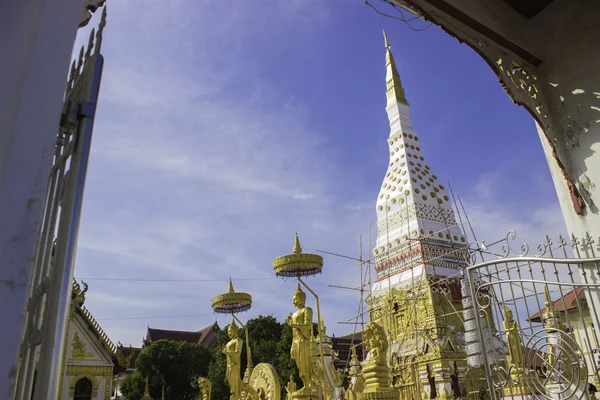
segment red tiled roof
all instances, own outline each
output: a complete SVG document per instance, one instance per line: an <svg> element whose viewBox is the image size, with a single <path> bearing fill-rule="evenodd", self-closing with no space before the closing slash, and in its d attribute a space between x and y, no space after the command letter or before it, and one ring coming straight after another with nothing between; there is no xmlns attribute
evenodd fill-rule
<svg viewBox="0 0 600 400"><path fill-rule="evenodd" d="M211 347L216 338L218 333L220 329L217 323L215 322L214 324L206 327L200 331L201 334L199 343L205 346L206 347Z"/></svg>
<svg viewBox="0 0 600 400"><path fill-rule="evenodd" d="M583 294L584 288L583 286L579 286L569 292L562 297L553 302L553 306L557 312L574 311L577 307L578 301L577 299ZM528 318L531 322L541 322L541 315L545 312L546 308L545 307L533 315Z"/></svg>
<svg viewBox="0 0 600 400"><path fill-rule="evenodd" d="M206 327L199 331L189 331L167 330L162 329L148 328L147 334L143 345L150 345L153 341L162 340L182 341L190 343L199 344L209 347L211 346L219 329L218 324L216 323Z"/></svg>
<svg viewBox="0 0 600 400"><path fill-rule="evenodd" d="M345 367L350 360L351 348L352 346L356 346L356 353L360 361L362 361L362 354L363 350L362 345L362 332L356 332L353 337L352 333L343 336L337 337L332 337L332 349L338 353L338 359L336 363L336 367Z"/></svg>

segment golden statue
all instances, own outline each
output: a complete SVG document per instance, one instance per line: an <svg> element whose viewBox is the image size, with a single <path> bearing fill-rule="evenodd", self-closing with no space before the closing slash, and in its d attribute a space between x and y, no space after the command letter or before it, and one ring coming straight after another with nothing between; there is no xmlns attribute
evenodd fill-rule
<svg viewBox="0 0 600 400"><path fill-rule="evenodd" d="M200 399L203 400L211 400L212 385L211 381L207 378L203 377L199 377L198 380L198 386L200 390L201 395Z"/></svg>
<svg viewBox="0 0 600 400"><path fill-rule="evenodd" d="M290 379L287 385L286 384L287 399L291 399L292 393L294 393L296 390L296 384L294 380L293 374L290 374Z"/></svg>
<svg viewBox="0 0 600 400"><path fill-rule="evenodd" d="M294 306L298 309L291 317L288 317L288 323L292 329L293 336L293 340L290 354L292 359L294 360L299 371L299 375L303 383L303 387L299 390L300 394L308 394L313 391L313 379L314 373L313 364L313 360L311 356L311 341L313 337L313 310L309 307L305 307L306 293L302 291L299 283L298 288L294 293L292 298Z"/></svg>
<svg viewBox="0 0 600 400"><path fill-rule="evenodd" d="M505 315L505 319L503 322L503 326L506 333L506 339L508 347L508 357L507 361L509 370L512 364L518 369L514 372L517 372L522 369L522 348L521 339L516 321L513 320L512 311L507 307L504 308Z"/></svg>
<svg viewBox="0 0 600 400"><path fill-rule="evenodd" d="M385 332L381 326L371 322L369 322L366 327L364 334L364 339L366 348L369 352L369 358L363 362L362 372L365 380L365 391L377 390L379 388L385 388L389 387L389 370L386 361L386 356L388 344Z"/></svg>
<svg viewBox="0 0 600 400"><path fill-rule="evenodd" d="M241 398L242 382L240 373L241 369L241 355L243 340L238 337L239 329L234 320L228 327L228 335L231 340L223 347L222 352L226 355L227 365L226 375L230 388L230 400L238 400Z"/></svg>

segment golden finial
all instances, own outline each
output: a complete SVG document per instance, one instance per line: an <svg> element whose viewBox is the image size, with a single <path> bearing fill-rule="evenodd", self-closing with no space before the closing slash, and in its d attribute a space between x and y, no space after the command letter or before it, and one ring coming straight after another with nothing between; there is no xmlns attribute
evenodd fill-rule
<svg viewBox="0 0 600 400"><path fill-rule="evenodd" d="M164 384L162 387L162 392L161 399L164 400L165 400L165 393Z"/></svg>
<svg viewBox="0 0 600 400"><path fill-rule="evenodd" d="M295 240L293 249L293 253L298 254L302 253L302 249L300 243L298 233L296 232Z"/></svg>
<svg viewBox="0 0 600 400"><path fill-rule="evenodd" d="M151 399L149 392L149 385L148 376L146 376L146 381L145 388L142 399Z"/></svg>
<svg viewBox="0 0 600 400"><path fill-rule="evenodd" d="M306 298L306 294L302 289L300 285L300 283L299 282L296 290L293 294L293 296L299 296L304 299Z"/></svg>
<svg viewBox="0 0 600 400"><path fill-rule="evenodd" d="M389 41L386 33L385 30L383 30L383 34L384 38L385 48L388 49L390 48Z"/></svg>
<svg viewBox="0 0 600 400"><path fill-rule="evenodd" d="M231 328L235 330L235 331L239 331L239 328L236 322L235 318L233 318L231 324L230 323Z"/></svg>
<svg viewBox="0 0 600 400"><path fill-rule="evenodd" d="M233 293L235 292L232 282L231 277L229 281L228 293Z"/></svg>
<svg viewBox="0 0 600 400"><path fill-rule="evenodd" d="M545 306L548 310L552 304L549 293L549 290L547 284L544 288Z"/></svg>

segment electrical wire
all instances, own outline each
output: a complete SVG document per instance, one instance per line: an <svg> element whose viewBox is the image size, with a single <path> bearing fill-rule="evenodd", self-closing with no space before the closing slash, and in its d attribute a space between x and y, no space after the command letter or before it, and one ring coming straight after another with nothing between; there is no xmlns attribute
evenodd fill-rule
<svg viewBox="0 0 600 400"><path fill-rule="evenodd" d="M79 277L75 279L81 280L112 281L142 282L227 282L231 279L158 279L136 278L113 278L91 277ZM231 278L232 281L252 281L273 280L278 278Z"/></svg>
<svg viewBox="0 0 600 400"><path fill-rule="evenodd" d="M182 315L159 316L154 316L132 317L128 317L106 318L96 318L97 321L107 321L128 320L132 320L157 319L180 318L193 318L212 315L214 313L206 313L204 314Z"/></svg>
<svg viewBox="0 0 600 400"><path fill-rule="evenodd" d="M96 318L97 321L110 321L125 320L162 319L187 318L193 318L205 316L214 315L214 313L205 313L203 314L181 315L174 315L152 316L147 316L139 317L141 316L129 317L103 318ZM253 302L254 304L258 303L274 294L288 286L290 282L286 282L285 284L273 291L257 300Z"/></svg>
<svg viewBox="0 0 600 400"><path fill-rule="evenodd" d="M417 32L421 32L426 30L430 28L433 24L431 21L426 27L422 28L415 28L411 26L409 22L421 18L421 16L416 16L407 20L404 16L403 12L392 4L388 3L395 7L393 8L401 13L401 17L398 17L387 14L380 11L367 0L365 0L365 5L366 5L373 9L376 13L385 17L394 19L399 20L403 22L412 30Z"/></svg>

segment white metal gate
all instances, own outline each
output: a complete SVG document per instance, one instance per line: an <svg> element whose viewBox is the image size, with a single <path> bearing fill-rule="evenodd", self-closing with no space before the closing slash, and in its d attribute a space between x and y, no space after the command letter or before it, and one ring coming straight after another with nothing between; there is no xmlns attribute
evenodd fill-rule
<svg viewBox="0 0 600 400"><path fill-rule="evenodd" d="M37 400L62 398L58 392L62 381L64 336L71 299L73 273L78 233L87 168L92 138L94 119L99 92L104 60L100 53L103 30L106 23L106 5L97 30L92 29L87 47L82 47L77 62L73 61L67 84L61 121L54 150L54 161L50 172L48 190L32 277L30 296L27 303L26 323L20 351L19 368L15 393L15 400Z"/></svg>
<svg viewBox="0 0 600 400"><path fill-rule="evenodd" d="M598 340L598 296L600 289L600 258L596 256L596 242L590 237L580 240L574 237L568 241L559 236L555 244L548 236L533 252L525 243L517 250L510 245L515 243L516 235L512 230L500 245L500 251L493 251L483 242L470 246L470 265L466 270L474 312L472 321L465 321L465 327L470 323L476 326L478 340L474 341L470 352L475 361L478 356L484 366L489 387L489 395L492 399L511 398L567 399L574 398L589 398L599 381L598 355L600 347Z"/></svg>

